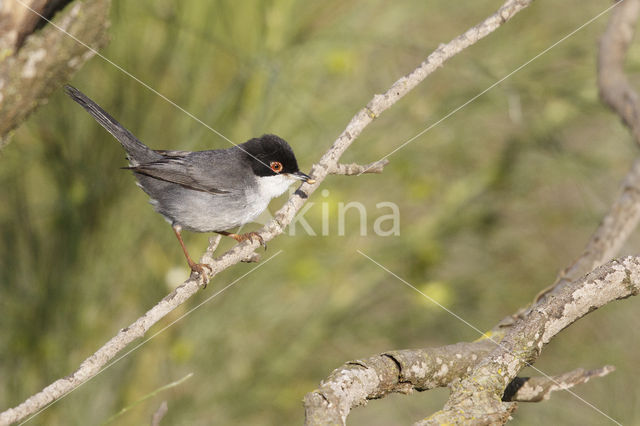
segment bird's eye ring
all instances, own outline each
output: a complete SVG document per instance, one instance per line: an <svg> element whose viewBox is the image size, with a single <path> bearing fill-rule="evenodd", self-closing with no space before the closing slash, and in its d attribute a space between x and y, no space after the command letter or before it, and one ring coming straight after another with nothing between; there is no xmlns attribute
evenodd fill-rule
<svg viewBox="0 0 640 426"><path fill-rule="evenodd" d="M283 170L283 166L281 162L280 162L275 161L270 163L270 167L274 172L279 173Z"/></svg>

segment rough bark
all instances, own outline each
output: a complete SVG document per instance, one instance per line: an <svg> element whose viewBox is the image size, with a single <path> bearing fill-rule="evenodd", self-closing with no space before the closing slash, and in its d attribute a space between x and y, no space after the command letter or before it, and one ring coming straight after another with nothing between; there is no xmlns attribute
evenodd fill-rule
<svg viewBox="0 0 640 426"><path fill-rule="evenodd" d="M25 6L31 6L22 0L4 1L0 16L0 23L4 23L0 36L0 148L8 142L11 131L19 125L57 89L94 54L62 31L66 31L85 43L96 48L104 46L107 42L108 15L110 0L76 0L55 16L52 22L56 25L48 24L31 35L25 32L36 30L40 21L32 19L38 16ZM50 2L36 2L33 6L45 13ZM21 18L25 10L29 13Z"/></svg>
<svg viewBox="0 0 640 426"><path fill-rule="evenodd" d="M552 298L548 298L516 323L489 355L476 366L471 374L451 384L452 393L444 409L416 424L421 425L440 424L444 422L458 422L477 421L481 424L491 424L498 419L507 419L514 408L513 402L504 402L502 398L506 387L514 380L521 369L532 364L537 358L545 345L562 330L585 315L610 302L636 295L640 292L640 257L627 257L620 260L614 260L598 268L581 279L566 286Z"/></svg>
<svg viewBox="0 0 640 426"><path fill-rule="evenodd" d="M613 10L607 27L600 41L598 53L598 86L600 97L621 119L630 130L636 144L640 146L640 104L638 95L629 82L624 72L624 64L629 47L632 42L640 11L640 0L627 0L618 4ZM591 237L584 250L574 263L560 273L554 285L539 294L538 299L561 290L564 286L613 258L618 252L640 220L640 158L634 163L623 183L620 195L613 204L596 231Z"/></svg>

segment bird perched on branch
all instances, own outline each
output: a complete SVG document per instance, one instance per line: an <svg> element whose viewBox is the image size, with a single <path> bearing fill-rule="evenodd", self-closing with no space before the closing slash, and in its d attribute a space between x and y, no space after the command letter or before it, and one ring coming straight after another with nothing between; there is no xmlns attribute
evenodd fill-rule
<svg viewBox="0 0 640 426"><path fill-rule="evenodd" d="M181 234L182 229L197 232L214 232L231 237L240 242L255 238L267 248L259 233L234 234L226 231L253 221L265 210L271 199L284 193L292 183L301 181L311 183L316 182L299 170L296 158L289 144L278 136L267 134L227 149L199 151L177 151L151 150L92 100L72 86L65 86L65 92L93 116L95 120L116 138L126 151L129 165L126 169L132 170L141 188L148 194L155 209L171 224L191 270L204 277L204 264L198 264L192 260L184 244Z"/></svg>

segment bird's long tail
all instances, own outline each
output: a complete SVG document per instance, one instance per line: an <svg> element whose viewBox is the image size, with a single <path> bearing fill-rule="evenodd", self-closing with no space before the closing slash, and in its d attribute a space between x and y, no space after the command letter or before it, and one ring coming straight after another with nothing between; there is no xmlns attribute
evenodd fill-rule
<svg viewBox="0 0 640 426"><path fill-rule="evenodd" d="M142 163L150 162L161 158L161 155L153 151L139 140L97 104L79 90L69 85L65 85L64 89L67 94L93 116L95 120L116 138L124 148L127 153L132 166Z"/></svg>

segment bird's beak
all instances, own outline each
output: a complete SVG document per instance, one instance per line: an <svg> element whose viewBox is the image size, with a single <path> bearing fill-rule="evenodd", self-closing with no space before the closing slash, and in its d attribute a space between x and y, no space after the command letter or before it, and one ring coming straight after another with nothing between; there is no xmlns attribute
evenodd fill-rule
<svg viewBox="0 0 640 426"><path fill-rule="evenodd" d="M306 174L299 171L293 173L290 175L297 179L307 183L312 184L316 181Z"/></svg>

